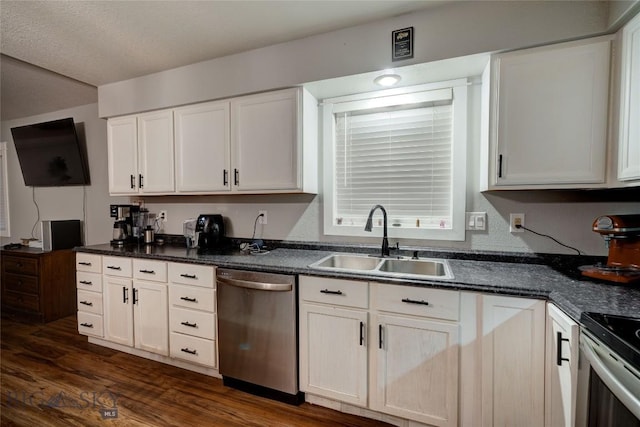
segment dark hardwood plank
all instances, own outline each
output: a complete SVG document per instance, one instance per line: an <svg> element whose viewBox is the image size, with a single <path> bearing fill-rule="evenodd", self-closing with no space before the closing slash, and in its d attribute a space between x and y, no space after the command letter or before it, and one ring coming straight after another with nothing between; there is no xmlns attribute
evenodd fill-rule
<svg viewBox="0 0 640 427"><path fill-rule="evenodd" d="M2 318L1 330L0 391L0 425L5 426L211 426L239 427L252 426L300 426L305 427L328 426L369 427L389 425L381 422L342 413L305 403L297 407L255 396L224 386L221 380L88 343L86 337L78 335L76 315L45 324L25 324L6 317ZM104 412L117 409L117 418L104 418L115 413Z"/></svg>

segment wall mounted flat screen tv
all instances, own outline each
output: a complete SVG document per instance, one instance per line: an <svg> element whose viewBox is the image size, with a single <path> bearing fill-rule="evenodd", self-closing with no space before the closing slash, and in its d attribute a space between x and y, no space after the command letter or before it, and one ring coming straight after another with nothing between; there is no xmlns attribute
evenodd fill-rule
<svg viewBox="0 0 640 427"><path fill-rule="evenodd" d="M85 185L90 184L90 180L85 148L78 136L72 117L58 120L12 128L11 130L24 181L26 186L43 187Z"/></svg>

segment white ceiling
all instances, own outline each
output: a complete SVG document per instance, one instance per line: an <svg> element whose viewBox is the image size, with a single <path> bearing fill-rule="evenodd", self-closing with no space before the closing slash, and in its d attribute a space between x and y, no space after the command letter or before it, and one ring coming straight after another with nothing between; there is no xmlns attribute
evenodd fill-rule
<svg viewBox="0 0 640 427"><path fill-rule="evenodd" d="M441 5L445 1L363 0L354 1L314 0L282 1L223 1L219 0L197 1L22 1L2 0L0 9L1 95L0 119L7 120L97 102L97 86L232 54Z"/></svg>

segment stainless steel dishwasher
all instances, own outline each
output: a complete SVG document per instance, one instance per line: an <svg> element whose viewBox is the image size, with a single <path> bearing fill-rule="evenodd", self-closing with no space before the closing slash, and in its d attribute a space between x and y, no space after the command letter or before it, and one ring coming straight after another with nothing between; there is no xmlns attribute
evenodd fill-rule
<svg viewBox="0 0 640 427"><path fill-rule="evenodd" d="M219 345L219 370L225 385L263 396L294 404L300 403L305 399L298 386L297 289L295 276L218 268L217 273L218 329Z"/></svg>

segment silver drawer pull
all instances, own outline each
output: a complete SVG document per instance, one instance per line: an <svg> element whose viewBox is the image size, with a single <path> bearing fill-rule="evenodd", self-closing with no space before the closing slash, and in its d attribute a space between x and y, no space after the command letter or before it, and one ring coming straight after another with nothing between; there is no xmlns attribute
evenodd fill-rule
<svg viewBox="0 0 640 427"><path fill-rule="evenodd" d="M107 266L108 269L117 270L122 270L122 268L118 266Z"/></svg>
<svg viewBox="0 0 640 427"><path fill-rule="evenodd" d="M402 302L413 304L425 305L429 305L429 302L422 300L419 301L410 299L408 298L404 298L403 297Z"/></svg>
<svg viewBox="0 0 640 427"><path fill-rule="evenodd" d="M79 283L81 284L88 285L92 285L92 282L90 281L80 280Z"/></svg>
<svg viewBox="0 0 640 427"><path fill-rule="evenodd" d="M181 324L188 327L197 328L197 323L191 323L187 321L183 322L181 322Z"/></svg>
<svg viewBox="0 0 640 427"><path fill-rule="evenodd" d="M188 302L197 302L197 299L196 298L186 297L180 297L180 299Z"/></svg>
<svg viewBox="0 0 640 427"><path fill-rule="evenodd" d="M196 355L197 355L197 351L195 350L191 350L188 348L182 348L181 351L189 354Z"/></svg>
<svg viewBox="0 0 640 427"><path fill-rule="evenodd" d="M89 306L93 306L93 303L88 301L80 301L81 304Z"/></svg>
<svg viewBox="0 0 640 427"><path fill-rule="evenodd" d="M81 323L81 326L89 328L93 328L93 324L89 323Z"/></svg>

